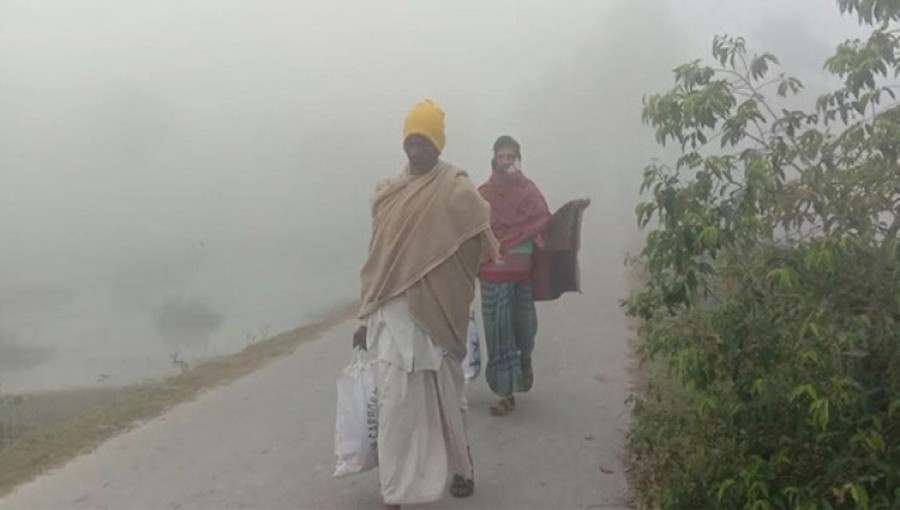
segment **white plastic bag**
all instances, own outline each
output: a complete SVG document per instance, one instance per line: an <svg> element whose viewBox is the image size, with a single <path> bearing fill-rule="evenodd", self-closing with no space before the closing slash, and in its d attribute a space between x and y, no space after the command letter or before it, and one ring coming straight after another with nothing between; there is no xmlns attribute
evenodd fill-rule
<svg viewBox="0 0 900 510"><path fill-rule="evenodd" d="M472 381L480 374L481 368L481 358L479 334L477 324L475 320L474 312L470 312L467 340L467 353L462 363L466 382Z"/></svg>
<svg viewBox="0 0 900 510"><path fill-rule="evenodd" d="M337 407L335 427L335 444L336 466L334 477L340 477L364 472L378 466L377 442L378 432L378 402L374 360L365 360L358 349L351 364L345 367L337 381Z"/></svg>

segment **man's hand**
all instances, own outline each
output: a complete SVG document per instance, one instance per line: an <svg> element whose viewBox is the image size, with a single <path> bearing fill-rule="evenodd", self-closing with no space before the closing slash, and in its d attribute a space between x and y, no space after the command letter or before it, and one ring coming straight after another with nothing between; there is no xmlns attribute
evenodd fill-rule
<svg viewBox="0 0 900 510"><path fill-rule="evenodd" d="M352 347L357 348L363 350L367 350L366 346L367 328L365 325L359 327L356 331L353 336Z"/></svg>

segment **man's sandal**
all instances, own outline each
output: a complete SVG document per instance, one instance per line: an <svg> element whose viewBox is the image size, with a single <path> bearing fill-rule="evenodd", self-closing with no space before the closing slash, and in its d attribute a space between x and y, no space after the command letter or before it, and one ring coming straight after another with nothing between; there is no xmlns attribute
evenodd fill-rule
<svg viewBox="0 0 900 510"><path fill-rule="evenodd" d="M474 492L475 487L474 480L465 478L458 474L454 474L450 488L450 492L453 497L460 498L465 498L471 496Z"/></svg>

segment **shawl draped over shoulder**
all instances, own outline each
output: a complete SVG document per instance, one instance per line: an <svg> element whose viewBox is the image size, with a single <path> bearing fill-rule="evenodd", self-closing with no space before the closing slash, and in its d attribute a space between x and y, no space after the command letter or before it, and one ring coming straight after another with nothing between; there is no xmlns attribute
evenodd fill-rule
<svg viewBox="0 0 900 510"><path fill-rule="evenodd" d="M474 281L481 262L498 257L498 243L491 231L491 213L489 204L481 197L464 171L440 160L435 168L423 175L412 175L407 168L399 177L380 184L372 201L372 234L368 258L361 272L361 306L358 316L364 318L395 297L407 292L411 315L429 334L433 340L458 361L465 357L469 311L475 288Z"/></svg>

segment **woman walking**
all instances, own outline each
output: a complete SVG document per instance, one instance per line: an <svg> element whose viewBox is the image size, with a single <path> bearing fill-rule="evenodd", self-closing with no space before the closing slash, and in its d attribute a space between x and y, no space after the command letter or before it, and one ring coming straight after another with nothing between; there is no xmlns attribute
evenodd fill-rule
<svg viewBox="0 0 900 510"><path fill-rule="evenodd" d="M500 136L493 145L492 174L488 181L479 188L479 192L490 203L492 231L500 243L501 259L483 264L479 273L482 301L482 311L488 355L488 360L485 375L491 390L501 398L491 406L491 413L496 416L503 416L514 410L516 403L514 392L528 392L534 384L533 354L538 324L533 283L536 250L544 248L544 237L551 215L543 195L538 188L521 170L521 149L519 143L510 136ZM580 217L580 211L590 203L588 199L572 201L563 214L565 223L572 224L571 218ZM568 272L577 271L576 264L569 264ZM578 239L577 232L565 239ZM560 293L555 293L545 299L555 299ZM577 250L577 246L569 246L573 255ZM570 280L577 286L577 277ZM574 290L570 286L561 290Z"/></svg>

